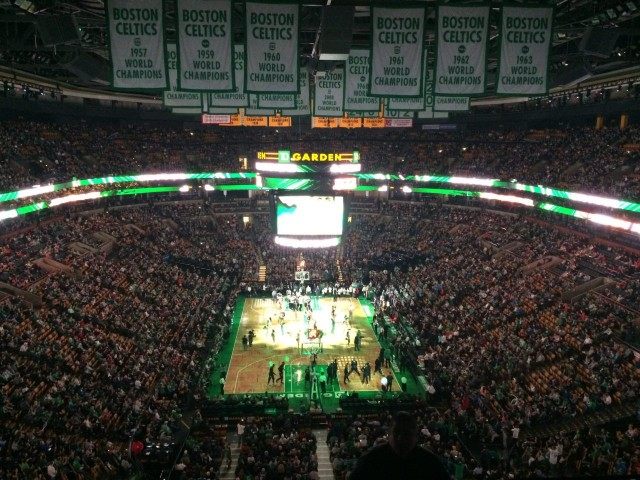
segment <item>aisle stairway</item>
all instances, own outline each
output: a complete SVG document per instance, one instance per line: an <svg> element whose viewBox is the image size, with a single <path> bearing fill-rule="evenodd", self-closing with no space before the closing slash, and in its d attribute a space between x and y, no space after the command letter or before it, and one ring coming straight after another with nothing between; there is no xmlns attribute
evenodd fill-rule
<svg viewBox="0 0 640 480"><path fill-rule="evenodd" d="M340 244L336 250L336 258L337 276L338 282L341 283L343 282L343 276L340 261L343 255L343 251L342 244Z"/></svg>
<svg viewBox="0 0 640 480"><path fill-rule="evenodd" d="M329 456L329 450L326 442L327 430L314 430L313 432L316 437L317 443L317 451L319 480L333 480L334 477ZM237 435L231 434L226 438L231 445L232 462L231 466L228 470L226 464L226 459L223 459L219 473L219 480L235 480L235 472L239 457L240 449L237 445Z"/></svg>
<svg viewBox="0 0 640 480"><path fill-rule="evenodd" d="M227 463L226 459L223 459L220 469L218 478L221 480L236 480L235 472L238 462L239 455L240 451L237 440L237 435L233 434L227 435L227 441L230 442L231 448L232 462L230 468L227 469Z"/></svg>
<svg viewBox="0 0 640 480"><path fill-rule="evenodd" d="M259 267L258 278L259 282L265 282L266 280L266 266L264 265L260 265Z"/></svg>
<svg viewBox="0 0 640 480"><path fill-rule="evenodd" d="M334 478L332 467L330 459L330 454L328 446L326 442L327 434L327 430L314 430L313 433L315 435L317 442L317 450L316 452L318 460L318 468L319 480L333 480Z"/></svg>

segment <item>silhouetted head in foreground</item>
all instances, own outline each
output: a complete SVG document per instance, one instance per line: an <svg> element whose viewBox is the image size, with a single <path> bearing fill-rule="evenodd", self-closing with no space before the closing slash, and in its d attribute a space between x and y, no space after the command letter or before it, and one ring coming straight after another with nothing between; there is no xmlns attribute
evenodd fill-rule
<svg viewBox="0 0 640 480"><path fill-rule="evenodd" d="M417 444L418 436L418 429L415 417L406 411L401 411L395 415L391 424L389 432L389 443L395 453L399 456L403 458L407 457Z"/></svg>

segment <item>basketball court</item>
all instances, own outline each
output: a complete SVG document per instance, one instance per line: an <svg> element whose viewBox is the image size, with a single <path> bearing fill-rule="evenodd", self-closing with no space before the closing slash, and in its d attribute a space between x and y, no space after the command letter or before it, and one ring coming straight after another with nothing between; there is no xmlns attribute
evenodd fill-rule
<svg viewBox="0 0 640 480"><path fill-rule="evenodd" d="M337 398L347 391L369 392L381 390L382 375L374 372L374 364L381 348L372 329L373 306L368 301L345 297L335 300L331 297L310 297L311 312L306 315L304 310L291 309L285 300L278 301L270 298L247 298L237 303L230 341L233 345L226 373L225 394L266 393L276 393L308 396L311 391L310 382L305 382L305 369L309 367L313 354L317 355L317 373L326 370L327 365L336 358L338 363L338 383L327 384L326 396L330 393ZM269 366L273 363L276 379L280 362L285 362L283 382L268 383ZM344 366L357 359L360 375L351 372L348 384L343 383ZM371 366L371 379L368 384L362 383L362 368L368 360ZM391 368L382 368L383 373L393 375L392 391L400 390L399 382ZM248 335L252 329L255 335L251 346L243 346L243 336ZM354 338L359 330L362 339L360 351L354 350ZM335 321L332 321L332 310L335 306ZM351 340L347 344L347 331Z"/></svg>

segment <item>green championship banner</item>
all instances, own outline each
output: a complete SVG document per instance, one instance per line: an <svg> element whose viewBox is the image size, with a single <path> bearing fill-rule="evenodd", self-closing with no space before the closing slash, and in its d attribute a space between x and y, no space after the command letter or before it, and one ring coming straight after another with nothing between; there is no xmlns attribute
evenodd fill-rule
<svg viewBox="0 0 640 480"><path fill-rule="evenodd" d="M533 95L546 94L548 90L548 62L552 39L553 7L508 7L504 6L502 10L502 15L500 39L500 59L497 83L497 93L509 95Z"/></svg>
<svg viewBox="0 0 640 480"><path fill-rule="evenodd" d="M167 107L198 107L201 103L201 94L196 92L186 92L178 90L177 79L178 74L177 59L177 46L173 43L167 43L166 48L166 56L167 60L166 64L170 90L163 91L163 105Z"/></svg>
<svg viewBox="0 0 640 480"><path fill-rule="evenodd" d="M396 110L385 108L384 114L384 118L396 118L413 119L415 115L415 111L405 110Z"/></svg>
<svg viewBox="0 0 640 480"><path fill-rule="evenodd" d="M381 117L382 113L379 111L371 111L351 112L345 111L345 116L348 118L377 118Z"/></svg>
<svg viewBox="0 0 640 480"><path fill-rule="evenodd" d="M259 94L258 97L258 104L259 108L272 108L276 109L295 108L295 94Z"/></svg>
<svg viewBox="0 0 640 480"><path fill-rule="evenodd" d="M433 118L433 111L435 99L433 92L434 68L425 68L425 85L424 104L424 108L418 111L418 118ZM428 116L421 116L422 113Z"/></svg>
<svg viewBox="0 0 640 480"><path fill-rule="evenodd" d="M449 95L476 95L485 93L486 73L486 48L488 40L489 12L489 6L465 6L439 5L437 11L437 59L435 85L435 93Z"/></svg>
<svg viewBox="0 0 640 480"><path fill-rule="evenodd" d="M246 72L245 91L252 93L299 93L298 45L299 29L299 5L295 3L262 3L246 2Z"/></svg>
<svg viewBox="0 0 640 480"><path fill-rule="evenodd" d="M423 93L423 71L425 8L421 7L410 8L392 7L373 7L372 20L372 49L370 75L370 88L369 95L373 96L394 97L421 97Z"/></svg>
<svg viewBox="0 0 640 480"><path fill-rule="evenodd" d="M163 17L163 0L107 0L106 5L106 14L111 63L111 86L116 89L137 90L164 90L168 88L165 62Z"/></svg>
<svg viewBox="0 0 640 480"><path fill-rule="evenodd" d="M209 95L209 103L210 107L246 107L249 103L249 95L244 92L245 70L245 60L244 45L234 45L234 65L235 87L234 92L224 93L213 93Z"/></svg>
<svg viewBox="0 0 640 480"><path fill-rule="evenodd" d="M327 117L343 117L344 89L344 79L345 75L344 68L337 68L334 70L326 73L324 77L317 76L315 82L314 107L314 116Z"/></svg>
<svg viewBox="0 0 640 480"><path fill-rule="evenodd" d="M293 109L282 110L282 116L301 116L310 115L311 111L310 106L309 79L307 68L303 66L300 70L299 76L300 92L294 96L295 106Z"/></svg>
<svg viewBox="0 0 640 480"><path fill-rule="evenodd" d="M214 91L234 91L234 74L231 19L231 0L176 0L177 31L178 45L178 89L183 90L207 92Z"/></svg>
<svg viewBox="0 0 640 480"><path fill-rule="evenodd" d="M202 107L176 107L171 109L171 113L175 114L186 115L200 115L202 112Z"/></svg>
<svg viewBox="0 0 640 480"><path fill-rule="evenodd" d="M434 105L434 91L433 93L434 85L434 74L435 72L433 68L425 68L425 93L424 97L425 103L425 109L432 108Z"/></svg>
<svg viewBox="0 0 640 480"><path fill-rule="evenodd" d="M470 101L469 97L459 96L435 96L433 109L436 111L468 111L470 107Z"/></svg>
<svg viewBox="0 0 640 480"><path fill-rule="evenodd" d="M352 49L349 53L346 65L345 78L344 110L352 112L372 111L377 113L380 109L380 99L377 97L371 97L367 95L369 87L370 50L366 49Z"/></svg>

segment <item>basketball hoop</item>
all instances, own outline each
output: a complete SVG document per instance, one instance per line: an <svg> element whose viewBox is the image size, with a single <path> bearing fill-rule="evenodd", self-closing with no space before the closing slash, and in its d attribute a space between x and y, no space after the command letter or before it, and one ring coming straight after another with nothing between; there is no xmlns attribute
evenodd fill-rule
<svg viewBox="0 0 640 480"><path fill-rule="evenodd" d="M294 276L295 280L300 282L302 283L310 280L310 275L309 271L299 270L301 271L296 271Z"/></svg>

